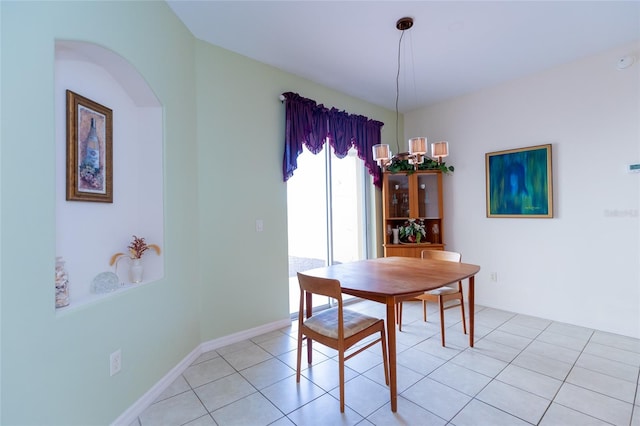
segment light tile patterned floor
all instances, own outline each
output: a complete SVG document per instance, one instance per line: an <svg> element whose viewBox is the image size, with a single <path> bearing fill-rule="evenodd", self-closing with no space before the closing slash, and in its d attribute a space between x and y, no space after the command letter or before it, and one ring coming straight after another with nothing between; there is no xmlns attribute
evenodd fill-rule
<svg viewBox="0 0 640 426"><path fill-rule="evenodd" d="M640 366L640 340L546 320L483 307L476 307L476 346L469 349L467 337L462 333L458 309L446 310L446 347L441 347L438 318L434 306L429 309L430 322L423 323L420 303L405 303L403 331L398 334L398 381L399 397L397 414L390 411L388 388L385 384L380 351L378 344L346 362L346 407L344 415L339 412L338 372L335 351L315 344L313 365L309 368L304 361L301 383L295 382L296 344L296 322L287 328L203 354L131 426L174 425L444 425L545 425L609 425L640 426L640 393L638 389ZM384 317L384 306L363 300L348 307L374 316Z"/></svg>

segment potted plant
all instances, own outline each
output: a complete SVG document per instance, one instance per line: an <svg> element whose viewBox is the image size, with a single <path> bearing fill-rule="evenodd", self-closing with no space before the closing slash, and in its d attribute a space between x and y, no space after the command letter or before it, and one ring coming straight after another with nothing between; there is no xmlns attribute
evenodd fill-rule
<svg viewBox="0 0 640 426"><path fill-rule="evenodd" d="M142 259L142 255L150 249L156 252L156 254L160 255L161 251L160 247L155 244L147 244L144 238L133 235L133 239L127 248L129 249L128 254L119 252L112 255L109 263L112 267L115 263L117 271L117 262L122 258L127 256L130 260L130 267L129 272L131 283L138 283L142 281L143 270Z"/></svg>
<svg viewBox="0 0 640 426"><path fill-rule="evenodd" d="M426 231L424 221L421 219L408 219L403 225L399 227L399 236L401 242L410 243L415 243L419 244L424 238L426 241Z"/></svg>

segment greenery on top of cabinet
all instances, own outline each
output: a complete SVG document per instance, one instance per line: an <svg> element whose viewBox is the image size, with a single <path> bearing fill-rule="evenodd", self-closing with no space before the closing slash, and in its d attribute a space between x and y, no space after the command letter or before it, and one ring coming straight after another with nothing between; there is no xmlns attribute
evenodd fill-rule
<svg viewBox="0 0 640 426"><path fill-rule="evenodd" d="M418 170L439 170L445 174L447 174L450 172L454 172L454 166L447 166L445 162L438 163L438 162L429 158L425 158L423 163L418 165ZM389 166L387 166L387 170L392 173L405 172L411 173L416 171L413 164L410 164L408 160L406 159L401 160L397 158L394 158Z"/></svg>

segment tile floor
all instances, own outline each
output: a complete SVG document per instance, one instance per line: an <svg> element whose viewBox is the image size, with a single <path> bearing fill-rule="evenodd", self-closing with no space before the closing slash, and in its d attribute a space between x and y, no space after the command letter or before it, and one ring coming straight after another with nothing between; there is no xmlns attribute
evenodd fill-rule
<svg viewBox="0 0 640 426"><path fill-rule="evenodd" d="M458 309L446 310L447 348L441 347L438 318L434 306L429 308L430 322L423 323L420 303L410 302L404 306L403 332L398 333L398 413L390 412L388 389L385 385L379 344L346 362L346 406L344 415L339 412L338 372L335 352L318 344L314 344L314 358L311 368L304 362L300 385L295 383L296 341L296 325L206 353L200 356L131 426L165 425L449 425L562 425L613 425L640 426L640 394L638 390L640 362L640 340L528 316L482 307L476 307L476 345L469 349L467 336L462 334ZM349 308L384 318L383 305L361 300Z"/></svg>

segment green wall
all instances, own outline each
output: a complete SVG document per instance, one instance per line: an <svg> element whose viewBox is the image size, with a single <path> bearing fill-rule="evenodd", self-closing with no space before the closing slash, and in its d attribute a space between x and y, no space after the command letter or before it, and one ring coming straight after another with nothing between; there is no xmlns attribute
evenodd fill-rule
<svg viewBox="0 0 640 426"><path fill-rule="evenodd" d="M323 103L392 124L396 113L365 103L195 39L163 2L24 2L0 1L1 46L0 207L0 329L0 424L107 424L113 421L201 343L288 317L286 201L286 187L281 178L284 108L277 96L284 91L294 91ZM130 61L147 81L164 107L165 279L65 313L55 313L53 277L55 254L54 67L55 39L88 41L109 48ZM108 354L121 347L124 367L120 374L109 377ZM264 233L255 233L255 219L264 219ZM394 133L390 125L382 133Z"/></svg>
<svg viewBox="0 0 640 426"><path fill-rule="evenodd" d="M200 343L198 314L197 260L193 255L194 241L197 237L197 178L192 166L196 160L195 128L194 39L165 4L158 2L13 2L1 1L2 106L0 182L2 199L1 236L2 402L1 424L108 424L129 407L156 382ZM165 279L72 311L56 314L54 307L53 271L55 258L54 65L54 43L57 38L92 42L113 50L131 62L145 78L165 108ZM118 348L122 349L123 371L110 378L108 367L109 354Z"/></svg>
<svg viewBox="0 0 640 426"><path fill-rule="evenodd" d="M325 104L387 122L393 122L396 113L366 104L298 77L203 42L197 42L197 89L199 202L200 267L202 292L201 315L202 337L204 341L287 318L289 309L288 290L286 185L282 179L285 105L278 99L280 94L291 91ZM255 232L255 219L264 220L264 232Z"/></svg>

